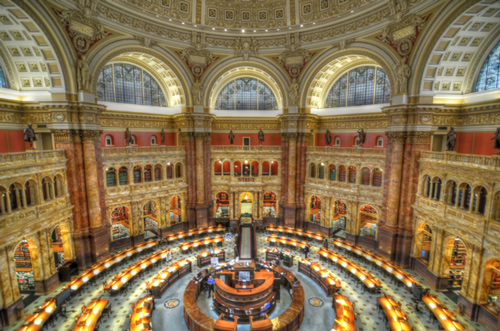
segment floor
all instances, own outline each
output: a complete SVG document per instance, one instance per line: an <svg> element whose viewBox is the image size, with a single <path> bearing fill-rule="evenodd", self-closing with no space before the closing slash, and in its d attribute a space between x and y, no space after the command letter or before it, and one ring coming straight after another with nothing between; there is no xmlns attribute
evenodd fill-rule
<svg viewBox="0 0 500 331"><path fill-rule="evenodd" d="M75 325L75 320L81 313L81 304L87 304L94 298L101 296L110 300L113 308L111 316L102 318L100 330L113 331L129 330L128 316L131 312L132 306L138 299L146 294L145 281L151 278L167 266L166 262L153 270L147 270L130 288L128 295L122 294L115 297L109 297L103 290L102 282L110 280L114 274L125 268L127 264L116 268L110 274L101 276L95 284L86 284L83 292L67 302L66 306L68 311L67 318L59 316L53 324L45 326L45 330L72 330ZM358 331L387 331L388 327L384 324L382 316L376 309L376 294L362 293L360 285L345 277L337 268L326 265L319 261L319 257L316 253L319 248L312 246L309 257L326 267L338 276L342 281L342 287L341 292L357 303L355 309L358 314L356 325ZM330 331L334 321L334 311L332 307L332 299L327 297L322 289L306 276L297 272L297 260L303 256L300 251L292 269L306 290L305 315L300 331ZM168 330L183 331L188 330L184 322L182 301L184 289L192 277L184 276L172 287L165 292L161 299L155 300L156 307L152 317L154 330ZM399 301L403 310L407 314L411 326L418 331L439 330L438 325L430 321L428 312L424 312L423 305L419 305L422 312L416 312L409 293L391 284L390 279L382 272L374 268L372 272L383 282L383 292L389 294ZM258 252L259 258L265 258L265 249L270 247L266 241L268 233L259 233L257 237ZM203 292L198 299L199 306L210 316L216 318L216 314L211 309L211 302ZM62 289L63 284L52 295L39 297L26 308L26 314L31 313L48 298L58 293ZM287 292L281 292L282 300L270 317L275 317L289 305L290 298ZM458 315L458 320L470 330L485 331L478 323L472 322L464 317ZM451 311L455 311L456 305L443 293L433 292ZM223 242L227 258L233 259L233 242ZM172 248L174 261L187 256L181 254L177 245L168 245ZM19 330L23 323L22 319L2 330ZM199 272L194 255L192 252L193 272ZM249 326L240 325L238 331L249 331ZM126 262L130 264L137 261L142 257L137 257ZM371 269L361 259L360 264ZM419 282L424 282L419 276L415 275Z"/></svg>

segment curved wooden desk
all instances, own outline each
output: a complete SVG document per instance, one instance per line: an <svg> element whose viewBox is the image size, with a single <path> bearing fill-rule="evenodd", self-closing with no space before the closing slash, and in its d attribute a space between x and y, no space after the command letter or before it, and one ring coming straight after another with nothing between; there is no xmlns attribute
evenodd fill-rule
<svg viewBox="0 0 500 331"><path fill-rule="evenodd" d="M290 305L283 314L272 319L273 331L293 331L297 330L302 322L304 314L304 308L305 296L303 287L293 274L285 269L275 265L264 263L261 266L273 272L276 277L280 277L289 291L292 290L292 301ZM206 280L202 279L198 280L194 279L187 285L184 295L184 316L187 327L191 331L214 331L215 319L209 317L201 310L197 304L197 298L201 290L201 284Z"/></svg>

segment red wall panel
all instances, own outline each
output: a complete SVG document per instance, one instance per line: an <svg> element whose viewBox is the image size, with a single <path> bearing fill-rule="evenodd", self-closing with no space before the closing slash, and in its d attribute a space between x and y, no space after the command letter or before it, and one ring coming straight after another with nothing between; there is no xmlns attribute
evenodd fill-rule
<svg viewBox="0 0 500 331"><path fill-rule="evenodd" d="M24 140L24 135L22 131L6 131L8 132L8 136L10 147L10 151L11 153L18 152L23 152L26 150L26 146Z"/></svg>

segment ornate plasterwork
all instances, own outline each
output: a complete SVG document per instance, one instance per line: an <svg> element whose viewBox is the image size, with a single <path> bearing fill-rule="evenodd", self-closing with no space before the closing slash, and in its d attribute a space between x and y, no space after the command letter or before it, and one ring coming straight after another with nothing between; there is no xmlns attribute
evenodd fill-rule
<svg viewBox="0 0 500 331"><path fill-rule="evenodd" d="M205 71L212 63L216 61L219 57L215 57L212 53L204 48L204 44L202 40L204 36L194 33L193 39L196 40L193 47L190 47L176 53L185 61L196 81L199 81L201 77Z"/></svg>
<svg viewBox="0 0 500 331"><path fill-rule="evenodd" d="M128 113L114 112L106 111L100 118L100 126L104 128L115 127L125 128L129 127L134 128L156 128L160 129L165 128L173 128L173 118L169 116L164 116L144 114Z"/></svg>
<svg viewBox="0 0 500 331"><path fill-rule="evenodd" d="M249 39L248 38L242 39L238 37L234 42L233 46L235 51L235 56L243 56L244 61L248 61L249 56L252 55L257 55L259 47L259 44L257 40L253 37Z"/></svg>
<svg viewBox="0 0 500 331"><path fill-rule="evenodd" d="M60 22L65 28L66 32L71 40L74 48L79 59L81 59L96 42L112 34L105 30L104 27L97 19L87 16L86 12L82 13L74 10L69 10L61 11L54 9L54 11L58 17Z"/></svg>
<svg viewBox="0 0 500 331"><path fill-rule="evenodd" d="M352 115L322 116L318 123L318 130L335 129L358 129L361 127L365 129L383 129L387 128L388 122L388 117L384 114L378 114L362 115L354 114Z"/></svg>
<svg viewBox="0 0 500 331"><path fill-rule="evenodd" d="M272 58L276 61L285 69L291 78L297 78L300 74L305 65L307 64L316 53L314 52L310 52L302 48L296 48L298 47L295 42L291 42L288 50L283 51L279 56Z"/></svg>
<svg viewBox="0 0 500 331"><path fill-rule="evenodd" d="M252 117L244 120L241 118L217 118L213 121L212 128L214 130L271 130L280 131L280 122L275 119L261 119Z"/></svg>

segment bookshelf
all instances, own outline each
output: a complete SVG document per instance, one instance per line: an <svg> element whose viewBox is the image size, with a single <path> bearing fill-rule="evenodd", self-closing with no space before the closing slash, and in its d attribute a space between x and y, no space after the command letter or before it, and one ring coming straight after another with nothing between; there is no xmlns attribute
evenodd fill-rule
<svg viewBox="0 0 500 331"><path fill-rule="evenodd" d="M456 239L453 248L450 261L449 277L449 281L448 288L451 290L457 290L461 289L465 267L466 259L466 249L464 244L458 239Z"/></svg>
<svg viewBox="0 0 500 331"><path fill-rule="evenodd" d="M28 292L32 292L35 290L34 283L34 279L28 242L23 240L17 247L14 256L15 267L16 275L18 280L18 284L20 292L24 293Z"/></svg>

